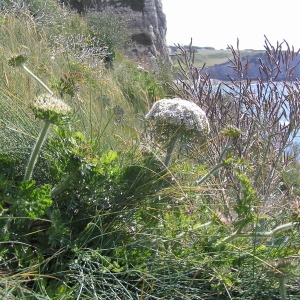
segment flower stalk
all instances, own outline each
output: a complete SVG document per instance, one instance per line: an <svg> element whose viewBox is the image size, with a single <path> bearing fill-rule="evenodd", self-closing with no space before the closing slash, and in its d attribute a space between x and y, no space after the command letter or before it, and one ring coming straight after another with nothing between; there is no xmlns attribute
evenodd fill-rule
<svg viewBox="0 0 300 300"><path fill-rule="evenodd" d="M41 130L34 146L31 153L26 169L23 181L26 181L31 179L33 172L35 166L41 149L47 137L48 132L51 124L50 121L45 121L43 126Z"/></svg>
<svg viewBox="0 0 300 300"><path fill-rule="evenodd" d="M49 93L52 95L53 95L53 93L47 85L38 77L33 73L32 74L31 70L27 67L26 66L24 63L22 64L21 65L26 72L28 73L42 85L47 91Z"/></svg>
<svg viewBox="0 0 300 300"><path fill-rule="evenodd" d="M167 147L166 154L165 162L165 166L168 168L171 162L172 156L172 154L175 148L177 141L179 137L179 136L176 132L171 138L169 143Z"/></svg>
<svg viewBox="0 0 300 300"><path fill-rule="evenodd" d="M53 98L53 93L42 80L33 73L30 69L26 67L25 63L27 59L25 55L19 55L11 58L8 62L9 65L16 67L21 67L31 76L36 80L46 89L48 93L40 96L35 99L31 106L36 117L42 119L44 123L33 148L26 168L25 173L23 180L26 181L31 179L33 172L35 166L41 149L46 139L51 123L59 125L65 124L68 119L68 115L71 109L69 106L62 101L54 97Z"/></svg>
<svg viewBox="0 0 300 300"><path fill-rule="evenodd" d="M264 238L269 237L275 236L277 234L281 232L289 230L294 228L294 226L298 223L294 222L290 222L278 226L272 230L263 232L241 232L245 225L244 223L234 232L217 243L220 244L227 243L234 240L238 238L255 237L255 238L264 237Z"/></svg>
<svg viewBox="0 0 300 300"><path fill-rule="evenodd" d="M66 104L62 101L54 97L50 94L42 94L33 101L31 107L36 117L43 120L44 124L38 136L35 144L32 150L26 169L24 177L24 181L31 179L33 172L35 166L41 149L47 137L48 132L51 124L61 125L66 123L68 120L68 115L70 112L71 108Z"/></svg>
<svg viewBox="0 0 300 300"><path fill-rule="evenodd" d="M145 119L148 120L153 120L155 124L155 131L160 138L169 140L166 151L165 166L169 167L176 144L179 138L192 141L194 137L200 134L205 135L209 130L209 124L205 112L196 104L190 101L178 98L172 99L162 99L154 103L154 104L150 111L146 114Z"/></svg>
<svg viewBox="0 0 300 300"><path fill-rule="evenodd" d="M287 300L288 298L287 299L286 285L287 281L288 281L286 276L282 275L279 280L279 289L281 300Z"/></svg>
<svg viewBox="0 0 300 300"><path fill-rule="evenodd" d="M19 54L21 55L17 55L10 58L8 62L9 65L15 67L21 67L30 75L42 85L47 91L49 93L52 95L53 95L53 93L47 85L38 77L25 65L25 63L27 60L27 56L25 55Z"/></svg>

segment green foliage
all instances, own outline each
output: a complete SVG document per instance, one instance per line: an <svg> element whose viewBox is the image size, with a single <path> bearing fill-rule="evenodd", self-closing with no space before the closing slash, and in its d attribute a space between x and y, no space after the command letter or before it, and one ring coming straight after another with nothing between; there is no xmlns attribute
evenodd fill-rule
<svg viewBox="0 0 300 300"><path fill-rule="evenodd" d="M239 217L248 220L253 220L254 214L254 208L258 201L257 198L255 190L252 185L250 181L246 176L245 174L241 173L236 173L237 179L240 183L241 187L241 199L239 200L234 208Z"/></svg>
<svg viewBox="0 0 300 300"><path fill-rule="evenodd" d="M52 201L50 192L51 188L49 184L47 184L37 187L34 180L18 183L13 180L15 173L14 173L17 160L10 156L1 153L0 165L1 167L0 179L1 177L0 196L1 200L0 204L3 210L5 207L8 213L18 217L22 217L36 219L43 216L48 208L52 206Z"/></svg>
<svg viewBox="0 0 300 300"><path fill-rule="evenodd" d="M58 209L52 209L50 217L51 221L51 225L48 229L48 242L50 246L54 248L61 247L68 245L70 245L70 228L67 223L63 220L61 211Z"/></svg>
<svg viewBox="0 0 300 300"><path fill-rule="evenodd" d="M112 52L117 50L123 47L128 41L130 37L129 33L127 29L127 21L119 15L116 15L113 10L105 10L105 12L95 12L91 11L87 12L85 19L90 29L91 33L89 42L91 47L95 49L100 46L108 46L108 53L113 54Z"/></svg>
<svg viewBox="0 0 300 300"><path fill-rule="evenodd" d="M52 201L50 191L51 187L47 184L39 187L35 187L35 180L29 180L31 181L21 182L19 189L19 195L15 197L9 201L12 206L11 211L17 216L28 217L34 219L41 217L45 214L46 210L51 207Z"/></svg>
<svg viewBox="0 0 300 300"><path fill-rule="evenodd" d="M173 71L161 61L159 71L146 70L127 59L118 51L126 38L118 40L123 22L104 16L98 20L98 14L82 17L59 6L57 1L27 1L24 10L10 7L1 18L0 51L3 55L0 79L0 264L1 269L0 296L9 299L261 299L280 299L285 293L292 300L299 298L299 185L297 181L299 169L295 154L291 153L288 134L298 131L296 119L285 127L277 122L279 117L263 110L274 103L265 95L268 106L262 105L258 98L245 103L241 112L237 100L249 101L248 82L233 82L234 86L240 88L237 93L215 94L204 77L188 78L182 87L172 85ZM143 117L154 100L178 94L199 103L206 110L211 126L210 136L205 140L198 139L193 147L180 148L173 164L167 170L161 161L165 154L150 134ZM19 55L24 49L28 58L26 64L74 110L74 116L66 126L52 126L41 150L31 180L23 181L26 164L41 124L30 108L32 99L41 93L43 87L22 71L12 67L6 62L13 56L12 64L24 64L23 59ZM297 108L298 95L297 84L285 87L292 93L286 98L269 82L275 102L272 112L290 102L295 118L299 115ZM114 55L113 68L109 69L97 60L110 53ZM200 75L189 65L184 67L183 62L192 63L191 56L181 61L184 74ZM188 88L191 82L204 84ZM259 117L254 113L259 109L263 112ZM101 48L110 46L108 53ZM95 58L95 50L102 52ZM273 122L279 126L265 126Z"/></svg>

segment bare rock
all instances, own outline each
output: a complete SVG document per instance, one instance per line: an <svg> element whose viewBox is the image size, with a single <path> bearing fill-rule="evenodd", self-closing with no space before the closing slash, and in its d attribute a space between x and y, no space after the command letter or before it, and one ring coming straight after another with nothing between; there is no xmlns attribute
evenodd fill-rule
<svg viewBox="0 0 300 300"><path fill-rule="evenodd" d="M69 0L70 5L80 13L83 13L88 10L93 9L100 12L109 9L113 9L118 14L122 14L123 16L128 16L128 25L131 35L131 41L125 49L125 53L129 56L150 67L155 68L158 58L166 61L170 61L169 52L166 41L166 32L167 30L166 17L163 11L162 0L79 0Z"/></svg>

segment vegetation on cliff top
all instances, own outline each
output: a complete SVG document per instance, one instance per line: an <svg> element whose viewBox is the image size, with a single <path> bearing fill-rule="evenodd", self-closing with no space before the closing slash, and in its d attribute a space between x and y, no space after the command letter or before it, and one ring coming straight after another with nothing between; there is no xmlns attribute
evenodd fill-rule
<svg viewBox="0 0 300 300"><path fill-rule="evenodd" d="M299 299L300 253L299 224L300 220L298 148L293 142L300 128L299 96L300 86L298 81L283 83L283 89L271 80L266 83L258 81L254 92L251 81L232 80L213 88L209 76L199 73L192 49L178 47L177 68L158 60L159 70L147 70L124 56L121 51L126 33L118 20L109 23L105 14L89 20L58 5L56 1L35 1L16 2L2 11L0 17L0 258L0 294L3 299L232 299ZM158 123L144 117L157 99L180 97L193 102L204 110L211 130L204 132L184 132L182 128ZM264 72L279 71L275 62L283 55L280 46L273 47L265 41L272 68ZM232 66L239 75L243 72L238 49L232 48ZM187 124L187 120L180 120L177 124ZM172 160L163 160L173 153ZM174 115L165 111L168 118Z"/></svg>

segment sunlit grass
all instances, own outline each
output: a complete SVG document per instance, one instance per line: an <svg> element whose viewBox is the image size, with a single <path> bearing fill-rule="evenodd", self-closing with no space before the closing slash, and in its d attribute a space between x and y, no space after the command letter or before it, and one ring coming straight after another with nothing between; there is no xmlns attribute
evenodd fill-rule
<svg viewBox="0 0 300 300"><path fill-rule="evenodd" d="M91 36L85 20L73 12L64 11L49 0L46 15L37 8L42 4L36 1L36 19L27 11L1 15L0 30L0 213L1 230L0 253L0 295L5 299L146 299L285 299L285 293L293 300L299 296L299 218L298 187L287 168L284 178L281 167L271 171L276 174L274 188L265 202L256 195L267 187L263 180L269 175L265 170L255 183L253 178L266 145L255 137L259 136L255 130L247 145L247 127L242 130L242 142L239 135L233 136L224 133L236 115L225 105L236 98L223 98L213 93L194 99L191 90L171 88L173 74L161 69L156 72L142 70L133 62L118 51L110 69L99 57L89 56L83 49ZM189 100L201 100L204 108L209 114L212 130L209 136L197 136L194 144L178 144L172 162L166 168L164 147L153 136L152 128L144 119L155 100L182 94ZM70 123L51 127L33 173L33 179L24 186L20 185L30 153L42 124L31 109L32 100L46 91L44 87L22 69L9 66L8 60L19 54L26 55L28 68L46 84L56 96L72 107ZM196 65L205 62L209 65L222 62L232 55L229 51L199 50L196 54ZM265 168L278 162L272 150L265 160L274 158L273 163L263 164ZM44 211L43 200L52 198L53 204ZM238 148L245 144L244 156L237 157ZM237 205L242 196L248 199L248 203ZM283 223L286 231L278 230ZM297 173L297 161L292 171ZM29 218L33 210L37 215Z"/></svg>

